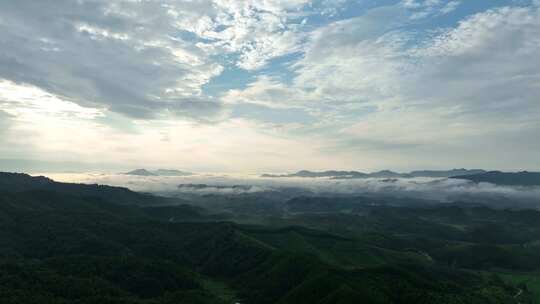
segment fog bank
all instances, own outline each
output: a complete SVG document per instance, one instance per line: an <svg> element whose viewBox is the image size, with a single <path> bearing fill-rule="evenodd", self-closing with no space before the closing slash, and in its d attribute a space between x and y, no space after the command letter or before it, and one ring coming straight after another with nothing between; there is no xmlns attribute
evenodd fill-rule
<svg viewBox="0 0 540 304"><path fill-rule="evenodd" d="M278 191L294 188L305 191L314 195L325 195L332 194L347 195L374 194L411 197L444 201L460 200L464 197L470 198L479 197L486 198L540 200L540 187L499 186L488 183L476 183L466 180L442 178L398 178L394 179L382 178L374 178L339 180L324 178L264 178L254 175L203 174L188 176L133 176L121 174L87 173L83 174L65 173L41 173L57 181L81 183L93 183L126 187L134 191L147 192L163 195L177 195L182 193L197 194L236 194Z"/></svg>

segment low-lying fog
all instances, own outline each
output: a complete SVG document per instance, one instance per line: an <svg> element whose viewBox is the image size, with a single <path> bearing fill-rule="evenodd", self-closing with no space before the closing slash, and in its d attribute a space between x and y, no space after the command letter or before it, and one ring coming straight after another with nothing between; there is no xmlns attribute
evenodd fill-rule
<svg viewBox="0 0 540 304"><path fill-rule="evenodd" d="M540 187L529 187L499 186L487 183L481 183L477 184L466 180L443 178L377 178L339 180L324 178L264 178L254 175L235 175L203 174L187 176L135 176L120 174L109 174L97 173L77 174L41 173L57 181L81 183L93 183L126 187L135 191L148 192L168 196L176 196L183 193L196 194L235 194L290 190L295 189L316 195L329 194L351 195L358 194L375 194L412 197L444 201L452 201L466 198L515 199L531 201L540 201Z"/></svg>

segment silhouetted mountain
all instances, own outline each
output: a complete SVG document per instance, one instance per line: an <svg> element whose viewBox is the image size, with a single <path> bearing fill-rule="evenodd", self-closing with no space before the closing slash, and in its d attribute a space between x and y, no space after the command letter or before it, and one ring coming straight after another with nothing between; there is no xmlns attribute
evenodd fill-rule
<svg viewBox="0 0 540 304"><path fill-rule="evenodd" d="M127 175L147 176L155 176L158 174L155 174L145 169L138 169L125 173Z"/></svg>
<svg viewBox="0 0 540 304"><path fill-rule="evenodd" d="M252 189L253 187L249 185L216 185L198 184L194 184L188 183L190 184L181 184L176 187L181 190L197 191L200 190L227 190L244 191L248 191Z"/></svg>
<svg viewBox="0 0 540 304"><path fill-rule="evenodd" d="M498 185L530 186L540 186L540 172L532 172L522 171L524 172L511 173L496 171L492 171L481 174L470 175L462 176L455 176L451 178L470 180L477 183L482 182L486 182Z"/></svg>
<svg viewBox="0 0 540 304"><path fill-rule="evenodd" d="M442 170L429 170L413 171L408 174L412 177L431 177L438 178L458 176L481 174L486 173L486 170L476 169L465 169L454 169L446 171Z"/></svg>
<svg viewBox="0 0 540 304"><path fill-rule="evenodd" d="M186 176L193 175L193 173L189 172L172 169L159 169L151 172L152 173L161 176Z"/></svg>
<svg viewBox="0 0 540 304"><path fill-rule="evenodd" d="M340 171L330 170L332 171L315 172L306 170L302 170L295 173L279 175L269 174L263 174L262 177L308 177L312 178L319 177L339 177L360 178L364 178L369 177L368 174L356 171Z"/></svg>
<svg viewBox="0 0 540 304"><path fill-rule="evenodd" d="M397 173L389 170L381 170L383 171L374 172L369 174L369 177L376 178L391 178L404 177L404 174Z"/></svg>
<svg viewBox="0 0 540 304"><path fill-rule="evenodd" d="M64 183L56 182L46 177L40 176L34 177L26 174L16 173L8 173L0 172L0 191L5 192L19 192L40 190L57 192L82 197L95 197L104 199L113 203L125 205L157 205L164 204L179 203L180 201L155 196L141 193L134 192L126 188L92 184L84 184Z"/></svg>
<svg viewBox="0 0 540 304"><path fill-rule="evenodd" d="M161 169L150 171L151 170L141 169L137 169L126 173L123 173L127 175L146 176L186 176L193 175L193 173L172 169Z"/></svg>
<svg viewBox="0 0 540 304"><path fill-rule="evenodd" d="M451 170L429 170L413 171L409 173L400 173L387 170L377 171L379 172L366 173L355 171L338 171L332 170L328 171L316 172L306 170L302 170L295 173L278 175L272 174L264 174L260 177L270 178L289 177L308 177L312 178L323 177L327 177L337 179L373 178L401 178L424 177L428 177L441 178L462 175L468 175L485 173L486 171L478 169L474 169L470 170L466 169L453 169Z"/></svg>

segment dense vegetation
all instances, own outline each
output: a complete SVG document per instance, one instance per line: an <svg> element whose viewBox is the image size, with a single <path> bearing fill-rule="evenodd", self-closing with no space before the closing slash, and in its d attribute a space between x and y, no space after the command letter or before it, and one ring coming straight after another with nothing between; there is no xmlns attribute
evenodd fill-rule
<svg viewBox="0 0 540 304"><path fill-rule="evenodd" d="M531 303L537 295L538 277L534 274L540 270L540 214L535 211L494 210L483 206L456 204L442 206L420 201L395 205L360 197L353 198L299 197L280 203L261 202L262 211L242 200L235 206L231 197L205 205L230 206L235 212L223 208L210 211L199 206L155 206L160 199L143 194L144 200L129 200L139 194L120 188L127 195L116 194L109 199L100 190L121 192L101 187L63 184L59 186L49 180L36 179L38 183L52 184L51 188L32 186L32 178L18 176L27 186L23 187L7 175L2 175L0 184L12 184L0 193L0 297L3 303L319 303ZM74 193L74 187L90 187L98 193Z"/></svg>

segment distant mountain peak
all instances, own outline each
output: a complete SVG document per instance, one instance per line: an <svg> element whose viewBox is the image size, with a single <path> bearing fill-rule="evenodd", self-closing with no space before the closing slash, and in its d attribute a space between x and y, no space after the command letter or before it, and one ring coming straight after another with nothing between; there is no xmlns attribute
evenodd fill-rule
<svg viewBox="0 0 540 304"><path fill-rule="evenodd" d="M130 171L124 174L129 175L146 176L155 176L158 174L155 174L145 169L137 169Z"/></svg>
<svg viewBox="0 0 540 304"><path fill-rule="evenodd" d="M127 175L148 176L186 176L193 175L193 173L174 169L160 169L149 171L151 170L143 169L138 169L125 173L123 173Z"/></svg>
<svg viewBox="0 0 540 304"><path fill-rule="evenodd" d="M295 173L277 175L271 174L264 174L260 177L270 178L285 177L309 177L313 178L320 177L326 177L336 179L372 178L403 178L422 177L445 178L455 176L478 174L481 174L487 172L485 170L477 169L463 169L441 170L424 170L412 171L408 173L399 173L387 169L369 173L365 173L357 171L340 171L332 170L317 172L318 171L301 170Z"/></svg>
<svg viewBox="0 0 540 304"><path fill-rule="evenodd" d="M463 179L472 181L476 183L485 182L494 184L498 185L517 186L540 186L540 172L527 172L529 171L513 172L491 171L479 174L455 176L451 178L459 179Z"/></svg>
<svg viewBox="0 0 540 304"><path fill-rule="evenodd" d="M405 177L404 174L403 174L388 170L381 170L381 171L369 173L369 177L382 178L390 178L401 177Z"/></svg>
<svg viewBox="0 0 540 304"><path fill-rule="evenodd" d="M190 172L173 169L157 169L159 170L152 171L152 173L162 176L187 176L192 175L194 174Z"/></svg>

